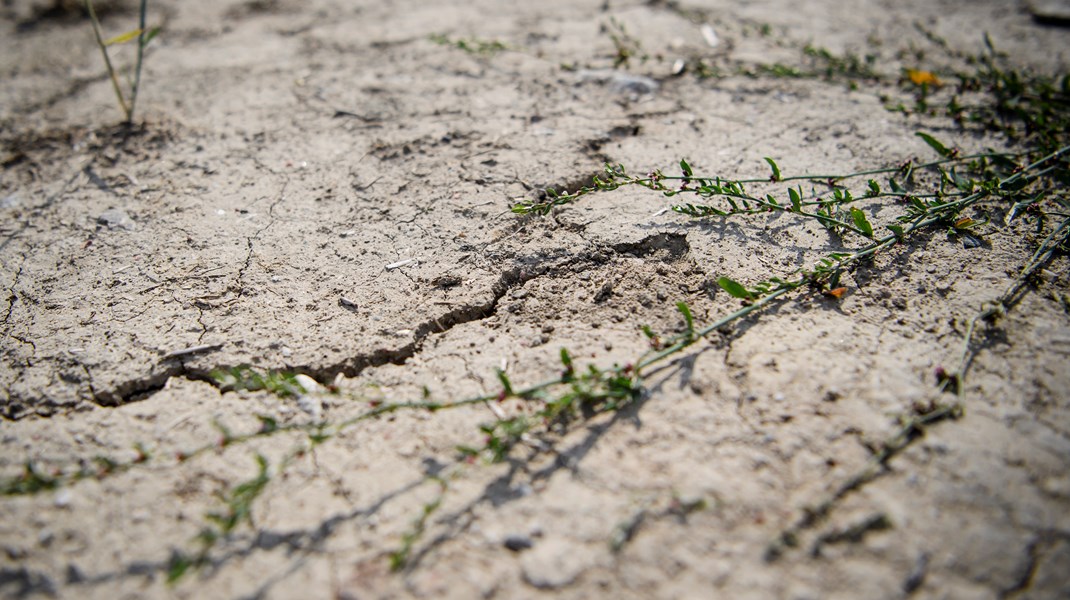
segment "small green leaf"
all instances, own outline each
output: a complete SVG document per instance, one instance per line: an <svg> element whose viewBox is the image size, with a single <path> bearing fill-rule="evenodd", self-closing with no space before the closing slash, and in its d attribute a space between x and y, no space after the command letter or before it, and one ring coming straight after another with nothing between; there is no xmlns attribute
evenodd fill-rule
<svg viewBox="0 0 1070 600"><path fill-rule="evenodd" d="M863 212L859 209L855 208L851 208L851 215L855 225L866 237L873 238L873 230L871 225Z"/></svg>
<svg viewBox="0 0 1070 600"><path fill-rule="evenodd" d="M261 426L260 433L266 434L274 432L278 429L278 424L275 418L265 415L257 415L258 420L261 422Z"/></svg>
<svg viewBox="0 0 1070 600"><path fill-rule="evenodd" d="M781 180L781 173L779 168L774 159L768 157L764 157L764 160L770 165L772 172L771 180L775 182Z"/></svg>
<svg viewBox="0 0 1070 600"><path fill-rule="evenodd" d="M561 375L561 380L564 382L569 382L573 380L575 371L571 356L565 348L561 348L560 357L564 368ZM524 397L529 397L525 395Z"/></svg>
<svg viewBox="0 0 1070 600"><path fill-rule="evenodd" d="M930 135L923 132L917 132L916 135L922 139L941 156L946 158L952 156L953 152L940 142Z"/></svg>
<svg viewBox="0 0 1070 600"><path fill-rule="evenodd" d="M566 368L571 369L573 365L572 359L567 349L565 348L561 348L560 353L560 358L562 363Z"/></svg>
<svg viewBox="0 0 1070 600"><path fill-rule="evenodd" d="M880 186L876 181L872 179L868 181L868 194L871 196L878 196L881 192Z"/></svg>
<svg viewBox="0 0 1070 600"><path fill-rule="evenodd" d="M502 384L505 395L509 396L513 396L513 389L510 381L508 377L504 371L500 369L497 370L497 375L499 379Z"/></svg>
<svg viewBox="0 0 1070 600"><path fill-rule="evenodd" d="M720 277L717 281L718 285L725 291L734 297L742 299L750 299L754 295L743 286L737 282L727 277Z"/></svg>
<svg viewBox="0 0 1070 600"><path fill-rule="evenodd" d="M793 212L802 212L801 197L795 188L789 188L788 192Z"/></svg>
<svg viewBox="0 0 1070 600"><path fill-rule="evenodd" d="M149 30L142 39L141 43L142 47L146 46L161 32L161 27L157 26Z"/></svg>
<svg viewBox="0 0 1070 600"><path fill-rule="evenodd" d="M906 190L893 178L888 179L891 190L895 193L902 193Z"/></svg>
<svg viewBox="0 0 1070 600"><path fill-rule="evenodd" d="M691 178L693 173L691 166L682 158L680 162L680 167L684 177Z"/></svg>
<svg viewBox="0 0 1070 600"><path fill-rule="evenodd" d="M175 552L169 561L166 581L170 584L177 583L193 565L193 561L180 552Z"/></svg>
<svg viewBox="0 0 1070 600"><path fill-rule="evenodd" d="M898 225L888 225L887 228L892 231L896 238L901 240L904 235L904 231L902 226Z"/></svg>
<svg viewBox="0 0 1070 600"><path fill-rule="evenodd" d="M685 302L682 301L677 303L677 308L683 316L685 321L688 340L694 338L694 322L692 314L689 307Z"/></svg>

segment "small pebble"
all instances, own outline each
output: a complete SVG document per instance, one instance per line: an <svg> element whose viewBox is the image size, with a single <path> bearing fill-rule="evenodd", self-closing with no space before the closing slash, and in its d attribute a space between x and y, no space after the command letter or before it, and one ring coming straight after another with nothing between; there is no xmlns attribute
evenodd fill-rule
<svg viewBox="0 0 1070 600"><path fill-rule="evenodd" d="M97 223L111 229L121 228L130 231L134 230L136 227L134 222L126 212L119 209L109 209L100 215L97 219Z"/></svg>
<svg viewBox="0 0 1070 600"><path fill-rule="evenodd" d="M503 544L507 549L514 552L518 552L532 548L534 544L533 540L529 537L525 535L511 534L504 539Z"/></svg>

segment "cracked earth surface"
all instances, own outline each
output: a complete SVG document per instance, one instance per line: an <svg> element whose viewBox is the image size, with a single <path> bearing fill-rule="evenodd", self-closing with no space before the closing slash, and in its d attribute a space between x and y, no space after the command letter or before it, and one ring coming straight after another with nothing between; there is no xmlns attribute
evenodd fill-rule
<svg viewBox="0 0 1070 600"><path fill-rule="evenodd" d="M927 42L913 25L919 21L957 48L976 52L985 31L1020 63L1065 72L1069 34L1033 23L1024 8L999 2L770 2L389 2L197 1L149 3L164 30L149 53L138 126L122 128L85 23L44 2L4 2L0 92L2 321L0 470L16 476L27 461L60 469L104 455L130 461L139 442L163 458L219 438L214 421L247 432L266 414L284 424L313 419L298 403L262 392L221 392L210 373L239 365L305 374L342 392L322 397L317 415L338 423L384 401L464 399L498 390L497 368L525 385L556 376L562 346L581 363L627 364L648 347L639 327L678 332L680 300L705 324L740 306L714 284L720 275L749 282L812 263L831 247L825 231L777 217L697 222L667 210L670 200L635 189L594 195L543 218L515 217L509 207L550 187L576 190L608 163L668 171L683 156L700 172L742 177L768 175L762 157L776 157L784 173L845 172L897 163L928 152L915 130L940 131L968 151L1006 143L998 138L960 135L945 121L890 114L876 92L813 79L670 77L673 59L703 53L744 64L791 63L807 41L841 52L878 50L878 68L898 72L898 49ZM456 460L456 446L482 444L480 426L514 404L392 414L356 426L294 461L255 502L253 520L218 547L209 566L170 586L165 583L170 557L191 545L222 490L255 474L254 454L278 461L297 440L258 439L179 463L165 460L52 492L0 500L0 593L12 597L408 597L1055 598L1070 595L1070 322L1059 300L1070 276L1065 256L1051 263L1045 284L1022 299L980 351L966 382L964 416L931 426L866 483L842 495L825 517L799 521L867 464L900 415L933 397L933 370L954 360L965 325L983 302L999 294L1033 251L1027 225L992 232L989 247L968 251L937 235L846 274L850 293L838 303L804 294L735 324L650 375L640 401L523 445L504 464L462 466L399 573L387 561L439 488L427 478ZM622 22L653 58L630 67L657 87L614 86L610 17ZM432 42L433 35L502 41L509 49L486 57ZM101 2L109 29L132 21L134 2ZM769 561L768 547L783 531L800 522L798 546ZM710 49L699 24L711 23L722 40Z"/></svg>

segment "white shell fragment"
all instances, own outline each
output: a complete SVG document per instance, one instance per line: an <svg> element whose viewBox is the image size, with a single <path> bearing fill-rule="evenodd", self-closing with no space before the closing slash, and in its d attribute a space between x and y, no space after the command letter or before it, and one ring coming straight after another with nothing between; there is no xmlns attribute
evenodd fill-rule
<svg viewBox="0 0 1070 600"><path fill-rule="evenodd" d="M717 47L719 43L719 39L713 27L708 24L701 25L700 31L707 45L713 48Z"/></svg>
<svg viewBox="0 0 1070 600"><path fill-rule="evenodd" d="M391 271L400 268L409 264L415 262L415 259L406 259L387 265L385 270Z"/></svg>
<svg viewBox="0 0 1070 600"><path fill-rule="evenodd" d="M323 387L311 377L305 374L296 374L294 379L306 393L320 393L324 391Z"/></svg>

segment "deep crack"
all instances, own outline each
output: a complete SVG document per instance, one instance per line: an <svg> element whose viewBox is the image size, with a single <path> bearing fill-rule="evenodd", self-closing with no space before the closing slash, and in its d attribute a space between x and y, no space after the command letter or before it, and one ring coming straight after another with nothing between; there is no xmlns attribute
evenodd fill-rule
<svg viewBox="0 0 1070 600"><path fill-rule="evenodd" d="M503 272L489 289L484 301L467 303L453 308L445 313L428 319L415 327L412 341L398 348L384 348L356 355L326 366L294 366L289 369L309 376L324 384L332 383L337 376L356 377L365 369L389 364L402 365L419 353L429 335L443 333L459 325L486 319L495 315L501 300L513 289L538 277L560 273L570 274L576 264L604 264L610 253L628 254L664 260L671 260L688 253L690 249L684 233L657 233L637 242L611 245L593 245L585 251L561 253L554 256L539 255L517 258L511 268ZM92 402L101 406L117 406L145 399L162 390L170 378L177 377L206 382L218 388L219 384L212 375L215 371L236 367L241 365L216 364L209 368L197 368L186 365L187 355L163 359L152 372L145 376L124 381L109 390L95 389L88 369L82 364L89 381ZM9 404L3 408L3 417L14 421L41 406ZM208 331L203 319L204 311L198 307L198 322L202 328L198 343ZM270 223L260 229L250 240L269 227ZM273 206L282 200L281 194Z"/></svg>

